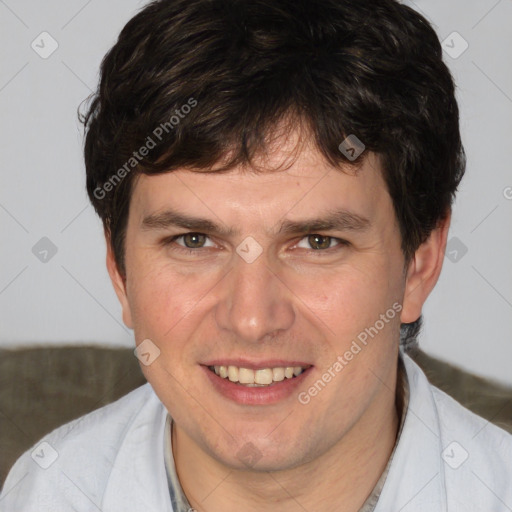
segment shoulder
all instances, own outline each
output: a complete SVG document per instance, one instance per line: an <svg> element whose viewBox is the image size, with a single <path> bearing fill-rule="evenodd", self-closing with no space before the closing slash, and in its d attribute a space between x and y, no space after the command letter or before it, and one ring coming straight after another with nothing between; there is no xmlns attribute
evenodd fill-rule
<svg viewBox="0 0 512 512"><path fill-rule="evenodd" d="M510 473L512 469L512 434L469 410L445 392L430 384L432 396L437 410L440 432L446 442L453 439L467 440L468 448L472 449L474 456L478 454L487 455L488 459L492 458L493 467L503 463ZM468 458L472 454L468 453Z"/></svg>
<svg viewBox="0 0 512 512"><path fill-rule="evenodd" d="M100 505L111 472L119 453L132 430L140 425L158 423L164 415L164 407L158 399L149 384L145 384L115 402L90 413L60 427L43 438L20 457L10 471L2 490L0 501L0 512L15 510L36 511L55 510L55 507L73 503L73 507L82 501Z"/></svg>
<svg viewBox="0 0 512 512"><path fill-rule="evenodd" d="M444 463L447 486L447 497L459 501L472 496L475 503L479 503L479 511L493 500L502 501L512 508L512 435L485 419L468 410L444 392L432 386L432 392L438 412L443 451L441 455Z"/></svg>
<svg viewBox="0 0 512 512"><path fill-rule="evenodd" d="M505 503L512 508L512 435L494 424L470 411L446 393L429 383L424 373L410 358L406 364L412 385L420 390L424 399L431 397L434 413L437 418L435 433L439 438L440 471L444 476L444 485L448 510L459 510L462 505L466 506L466 510L484 510L491 504L495 504L498 510L508 510L500 507Z"/></svg>

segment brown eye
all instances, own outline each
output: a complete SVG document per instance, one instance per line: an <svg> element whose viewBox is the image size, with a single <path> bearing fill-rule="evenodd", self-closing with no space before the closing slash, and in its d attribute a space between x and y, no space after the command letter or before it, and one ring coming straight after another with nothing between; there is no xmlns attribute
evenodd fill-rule
<svg viewBox="0 0 512 512"><path fill-rule="evenodd" d="M208 235L202 233L192 232L188 232L165 238L161 241L163 247L172 254L180 255L184 255L188 257L195 257L193 256L203 257L208 254L211 255L213 250L219 250L218 246L212 241Z"/></svg>
<svg viewBox="0 0 512 512"><path fill-rule="evenodd" d="M193 249L195 248L199 248L203 247L207 237L203 234L197 233L188 233L181 236L183 240L185 247Z"/></svg>
<svg viewBox="0 0 512 512"><path fill-rule="evenodd" d="M332 254L337 251L349 246L350 242L336 237L315 233L304 236L297 245L296 248L305 249L311 254L321 255L326 254L324 255Z"/></svg>
<svg viewBox="0 0 512 512"><path fill-rule="evenodd" d="M315 234L308 236L308 242L313 249L316 250L326 249L330 248L331 242L333 239L332 237Z"/></svg>

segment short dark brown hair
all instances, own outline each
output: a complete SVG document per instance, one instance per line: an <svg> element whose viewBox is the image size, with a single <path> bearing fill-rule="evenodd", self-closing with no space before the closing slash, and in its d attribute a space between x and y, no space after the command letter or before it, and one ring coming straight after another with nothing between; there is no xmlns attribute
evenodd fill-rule
<svg viewBox="0 0 512 512"><path fill-rule="evenodd" d="M156 0L146 6L124 26L117 41L102 60L100 83L85 115L80 114L86 133L84 153L89 197L104 224L121 274L125 276L124 241L134 177L141 173L150 175L182 168L206 170L216 164L220 171L252 163L255 156L265 153L269 133L283 120L305 127L311 139L328 164L358 166L367 153L352 161L338 147L347 136L356 136L368 150L378 154L400 228L406 263L450 210L455 192L464 173L465 159L459 131L459 116L452 77L442 58L441 44L432 27L420 14L394 0ZM413 324L402 325L410 338L417 334L422 318Z"/></svg>

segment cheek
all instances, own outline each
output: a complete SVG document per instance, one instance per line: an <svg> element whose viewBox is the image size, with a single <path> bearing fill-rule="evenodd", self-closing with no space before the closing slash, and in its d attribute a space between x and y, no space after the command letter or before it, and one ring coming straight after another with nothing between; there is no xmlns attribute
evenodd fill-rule
<svg viewBox="0 0 512 512"><path fill-rule="evenodd" d="M186 368L195 362L194 358L198 347L195 341L212 334L212 312L216 302L215 295L218 286L222 286L222 272L211 269L205 269L201 272L188 272L173 265L156 260L151 262L146 259L133 267L132 277L128 292L134 327L135 338L138 344L147 337L157 344L162 354L167 356L161 359L175 364L179 359Z"/></svg>
<svg viewBox="0 0 512 512"><path fill-rule="evenodd" d="M385 314L400 297L399 288L391 275L396 273L395 269L390 268L388 262L382 261L364 265L347 265L328 272L317 273L310 276L290 277L291 288L297 296L305 305L305 314L309 315L314 323L322 325L328 336L341 340L350 340L360 332L376 322L381 314Z"/></svg>
<svg viewBox="0 0 512 512"><path fill-rule="evenodd" d="M197 308L204 293L205 280L195 279L180 274L167 267L160 267L147 262L145 264L135 266L128 291L130 305L133 317L135 332L139 340L140 336L154 338L163 342L173 335L175 329L188 314L192 314Z"/></svg>

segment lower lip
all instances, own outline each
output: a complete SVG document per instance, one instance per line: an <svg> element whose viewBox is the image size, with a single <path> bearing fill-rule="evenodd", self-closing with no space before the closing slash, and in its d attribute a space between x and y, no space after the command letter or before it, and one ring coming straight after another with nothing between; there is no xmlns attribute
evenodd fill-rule
<svg viewBox="0 0 512 512"><path fill-rule="evenodd" d="M303 371L299 376L281 381L265 387L248 387L232 382L226 378L222 378L210 370L206 366L202 366L203 370L215 389L223 396L239 404L250 405L265 405L277 403L290 397L302 383L313 367L310 367Z"/></svg>

